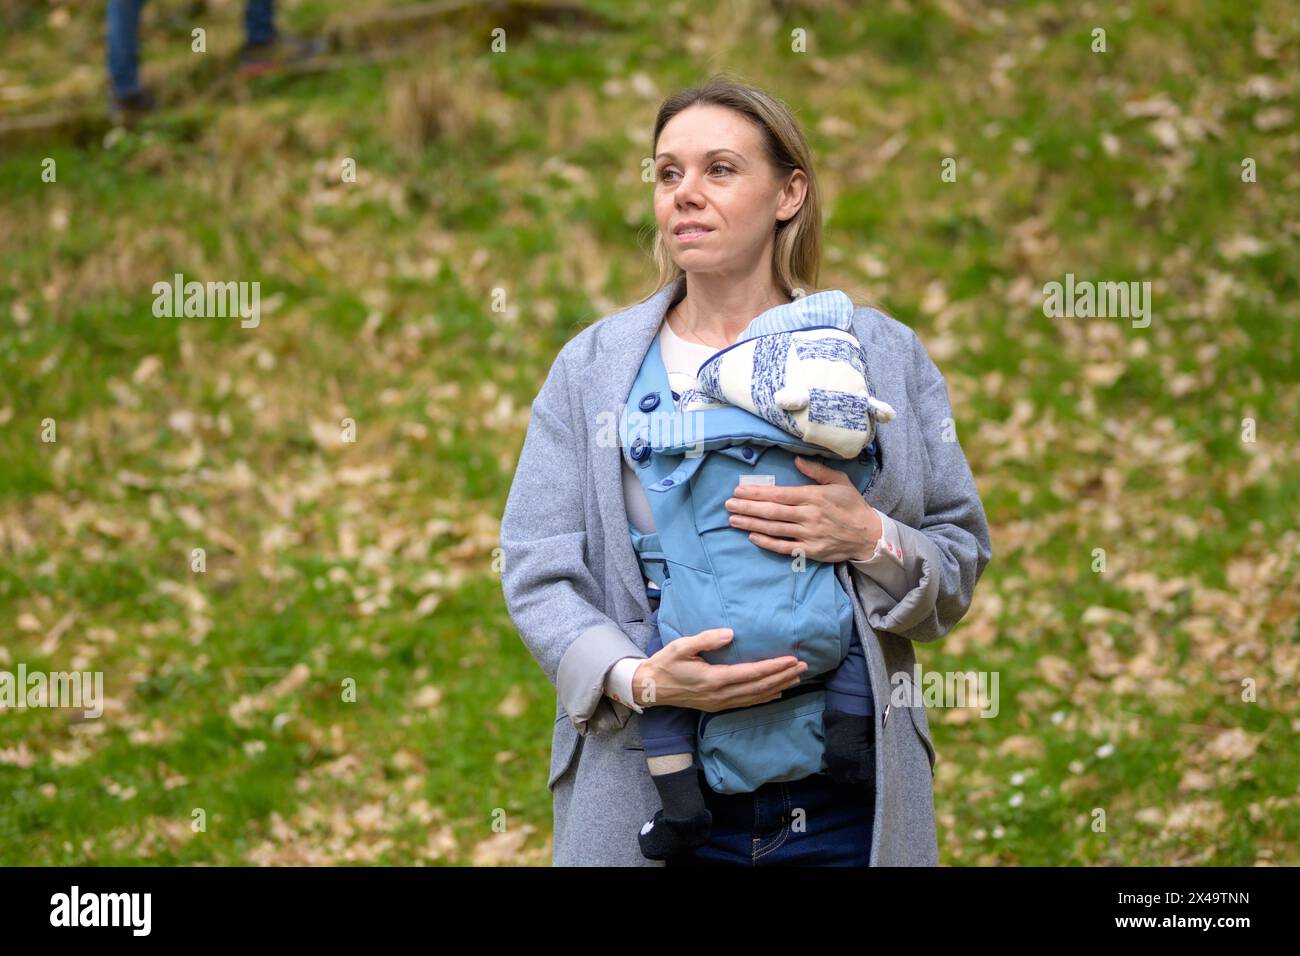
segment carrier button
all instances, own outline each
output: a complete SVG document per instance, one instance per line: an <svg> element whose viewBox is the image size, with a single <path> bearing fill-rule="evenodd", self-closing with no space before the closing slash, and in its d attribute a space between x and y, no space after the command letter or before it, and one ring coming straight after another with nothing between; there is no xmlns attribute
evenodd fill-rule
<svg viewBox="0 0 1300 956"><path fill-rule="evenodd" d="M639 401L639 406L642 411L649 412L656 408L660 402L660 395L654 391L643 396Z"/></svg>
<svg viewBox="0 0 1300 956"><path fill-rule="evenodd" d="M747 459L752 459L754 456L754 450L748 446L744 446L741 450L743 457Z"/></svg>
<svg viewBox="0 0 1300 956"><path fill-rule="evenodd" d="M662 482L664 486L670 486L674 484L674 479L667 477L669 478L664 478Z"/></svg>
<svg viewBox="0 0 1300 956"><path fill-rule="evenodd" d="M637 462L641 462L650 456L651 450L643 437L637 437L633 442L629 453L631 458Z"/></svg>

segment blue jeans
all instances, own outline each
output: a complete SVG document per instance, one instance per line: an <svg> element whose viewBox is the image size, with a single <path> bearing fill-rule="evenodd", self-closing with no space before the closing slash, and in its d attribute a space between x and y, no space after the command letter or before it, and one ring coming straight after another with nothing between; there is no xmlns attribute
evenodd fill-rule
<svg viewBox="0 0 1300 956"><path fill-rule="evenodd" d="M875 789L835 784L822 772L797 781L767 783L751 793L719 794L710 789L700 769L700 786L712 818L710 841L686 854L669 858L664 865L682 867L768 866L869 866L875 806Z"/></svg>
<svg viewBox="0 0 1300 956"><path fill-rule="evenodd" d="M112 90L116 96L127 96L139 92L138 71L138 32L140 12L145 0L107 0L107 62ZM273 21L273 0L248 0L245 9L245 30L248 45L258 45L272 42L276 37Z"/></svg>

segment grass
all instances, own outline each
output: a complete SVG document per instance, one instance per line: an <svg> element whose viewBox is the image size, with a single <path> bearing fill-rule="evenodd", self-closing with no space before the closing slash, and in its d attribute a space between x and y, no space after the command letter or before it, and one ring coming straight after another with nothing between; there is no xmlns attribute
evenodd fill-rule
<svg viewBox="0 0 1300 956"><path fill-rule="evenodd" d="M648 292L652 271L637 236L652 219L640 168L659 96L726 66L789 100L818 156L827 227L823 287L853 286L916 329L947 378L962 441L992 525L995 556L961 625L918 655L925 669L1000 673L999 717L933 710L941 858L952 865L1297 864L1296 698L1298 422L1296 32L1285 4L1132 3L1096 22L1048 1L988 12L961 4L896 4L880 10L768 4L741 26L689 5L597 4L608 26L513 30L505 54L492 54L479 28L449 23L395 38L384 60L345 55L329 72L207 87L238 43L236 4L198 4L215 60L195 64L187 24L146 7L146 76L168 92L168 110L80 147L61 139L0 153L0 670L103 670L108 707L101 721L63 709L12 710L0 722L0 864L546 863L551 827L547 772L554 694L510 625L494 564L498 522L534 396L559 347L581 328ZM14 114L71 104L97 111L102 96L100 20L92 7L0 7L0 101ZM1152 282L1152 323L1044 317L1040 290L1070 271L1079 279ZM179 272L190 278L261 282L262 321L154 318L151 287ZM323 32L340 14L380 3L284 3L291 32ZM808 53L789 52L792 29L806 30ZM1107 53L1089 50L1095 26L1107 28ZM1242 158L1255 159L1258 182L1241 181ZM356 160L356 183L339 181L344 158Z"/></svg>

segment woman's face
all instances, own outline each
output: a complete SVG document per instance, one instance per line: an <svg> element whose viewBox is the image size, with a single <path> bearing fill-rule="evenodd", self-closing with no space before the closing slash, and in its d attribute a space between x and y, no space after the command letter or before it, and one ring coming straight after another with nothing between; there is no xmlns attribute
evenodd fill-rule
<svg viewBox="0 0 1300 956"><path fill-rule="evenodd" d="M794 216L803 202L807 179L801 170L780 176L763 155L760 131L746 118L730 109L703 103L681 111L664 126L657 144L654 199L655 218L674 261L686 272L747 272L764 254L770 258L776 222ZM686 222L701 222L705 230L680 231Z"/></svg>

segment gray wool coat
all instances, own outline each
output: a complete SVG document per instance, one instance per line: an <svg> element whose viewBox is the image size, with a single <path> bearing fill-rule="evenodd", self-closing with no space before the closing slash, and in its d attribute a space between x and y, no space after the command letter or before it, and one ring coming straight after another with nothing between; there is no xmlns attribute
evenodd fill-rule
<svg viewBox="0 0 1300 956"><path fill-rule="evenodd" d="M634 551L622 488L617 423L642 360L685 279L681 277L648 299L591 324L563 346L532 405L531 418L501 522L504 598L519 635L558 694L548 784L554 796L553 865L661 866L641 856L636 835L660 805L641 748L640 715L603 694L606 672L622 656L643 657L652 628L644 584ZM911 697L915 645L943 637L967 611L977 581L991 557L989 529L975 482L954 431L946 383L912 329L874 309L859 306L853 318L855 335L864 344L873 392L896 409L897 418L876 430L883 467L864 496L868 503L898 521L902 547L919 584L898 603L876 583L839 562L836 572L853 601L875 700L877 737L876 801L870 865L938 865L932 778L936 757L924 706L904 706Z"/></svg>

